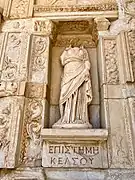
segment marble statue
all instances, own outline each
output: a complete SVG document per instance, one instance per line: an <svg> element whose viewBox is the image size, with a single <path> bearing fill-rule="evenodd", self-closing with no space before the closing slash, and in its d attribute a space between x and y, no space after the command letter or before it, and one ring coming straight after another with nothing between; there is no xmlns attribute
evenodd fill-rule
<svg viewBox="0 0 135 180"><path fill-rule="evenodd" d="M59 103L60 109L61 118L53 125L53 128L79 128L83 129L88 128L92 128L92 126L89 122L88 113L88 105L91 103L92 99L92 90L90 76L90 63L88 54L87 50L83 47L73 47L73 49L70 45L70 47L65 49L61 56L61 63L64 68L61 83L61 90Z"/></svg>

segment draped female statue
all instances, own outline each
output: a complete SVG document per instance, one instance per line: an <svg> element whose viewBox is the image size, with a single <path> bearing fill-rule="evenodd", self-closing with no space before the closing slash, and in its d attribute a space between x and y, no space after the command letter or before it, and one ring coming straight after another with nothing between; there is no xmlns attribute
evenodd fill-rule
<svg viewBox="0 0 135 180"><path fill-rule="evenodd" d="M88 105L91 103L92 99L92 92L90 76L90 63L88 53L86 49L82 47L73 47L75 48L70 47L65 49L61 56L61 63L64 68L61 83L61 90L59 103L60 109L61 118L53 125L53 128L81 128L83 129L88 128L92 128L92 126L89 122L88 113Z"/></svg>

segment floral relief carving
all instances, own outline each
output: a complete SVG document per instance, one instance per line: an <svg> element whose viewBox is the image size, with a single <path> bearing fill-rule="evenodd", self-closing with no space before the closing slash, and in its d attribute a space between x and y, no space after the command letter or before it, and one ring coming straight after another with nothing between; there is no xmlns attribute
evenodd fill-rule
<svg viewBox="0 0 135 180"><path fill-rule="evenodd" d="M135 44L134 46L135 40L135 31L128 31L127 34L129 46L131 60L132 68L134 77L135 79Z"/></svg>
<svg viewBox="0 0 135 180"><path fill-rule="evenodd" d="M17 68L17 64L15 63L7 56L5 59L3 69L4 73L3 71L3 78L9 80L14 80L16 76Z"/></svg>
<svg viewBox="0 0 135 180"><path fill-rule="evenodd" d="M26 17L27 15L29 3L29 0L13 0L12 5L11 12L10 13L10 17L16 17L17 18Z"/></svg>
<svg viewBox="0 0 135 180"><path fill-rule="evenodd" d="M48 56L48 39L46 37L38 36L33 36L32 43L32 44L31 61L29 71L29 75L32 82L41 82L39 81L43 82L44 80L45 73L46 69L46 65Z"/></svg>
<svg viewBox="0 0 135 180"><path fill-rule="evenodd" d="M6 48L4 54L4 56L2 66L2 72L1 79L4 81L24 81L26 78L26 64L27 66L26 59L27 43L27 39L28 35L26 35L19 33L8 33L7 43ZM23 52L22 50L23 48Z"/></svg>
<svg viewBox="0 0 135 180"><path fill-rule="evenodd" d="M41 137L40 139L41 123L43 110L43 106L41 101L40 100L28 99L27 99L28 101L26 107L25 116L25 120L23 138L23 145L22 149L25 154L22 154L23 161L27 164L28 163L30 164L35 162L41 159Z"/></svg>
<svg viewBox="0 0 135 180"><path fill-rule="evenodd" d="M2 110L0 116L0 150L4 151L7 147L10 141L7 139L9 139L8 134L10 122L9 121L9 117L11 113L11 104L8 105L10 106L8 106L3 109Z"/></svg>
<svg viewBox="0 0 135 180"><path fill-rule="evenodd" d="M42 38L38 38L40 39L37 39L35 43L36 45L34 50L34 54L35 56L33 70L35 70L44 69L45 65L45 59L41 56L40 55L44 52L45 52L47 45L46 40L45 42Z"/></svg>
<svg viewBox="0 0 135 180"><path fill-rule="evenodd" d="M116 40L106 39L104 43L104 48L105 58L106 74L106 80L108 84L118 84L119 82L119 73L118 68L117 57L116 44Z"/></svg>

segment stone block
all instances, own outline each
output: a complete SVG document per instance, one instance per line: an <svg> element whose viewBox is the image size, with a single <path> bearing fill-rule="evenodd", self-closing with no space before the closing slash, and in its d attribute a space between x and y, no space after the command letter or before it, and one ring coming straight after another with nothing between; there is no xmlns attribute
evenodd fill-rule
<svg viewBox="0 0 135 180"><path fill-rule="evenodd" d="M115 85L103 84L100 89L101 89L101 99L120 99L124 98L123 93L124 89L123 91L124 87L121 85Z"/></svg>
<svg viewBox="0 0 135 180"><path fill-rule="evenodd" d="M92 130L73 130L64 129L66 130L60 129L42 129L41 134L42 137L44 142L43 146L42 167L49 167L78 168L108 168L107 154L106 143L108 132L107 130L100 130L102 129Z"/></svg>
<svg viewBox="0 0 135 180"><path fill-rule="evenodd" d="M102 114L105 119L105 122L103 123L105 128L108 128L110 132L108 133L110 134L108 138L107 145L108 149L109 165L110 168L133 168L134 166L134 153L131 128L130 121L130 114L127 100L121 99L107 99L102 102L102 104L104 107L104 115Z"/></svg>

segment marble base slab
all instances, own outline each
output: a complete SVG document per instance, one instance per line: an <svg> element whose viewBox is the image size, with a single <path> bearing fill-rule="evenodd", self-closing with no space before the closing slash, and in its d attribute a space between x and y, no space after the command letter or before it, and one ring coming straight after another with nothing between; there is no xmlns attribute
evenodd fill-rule
<svg viewBox="0 0 135 180"><path fill-rule="evenodd" d="M79 168L108 168L107 152L106 143L108 135L108 131L104 129L90 129L85 130L61 129L42 129L41 134L41 135L43 139L43 145L42 166L45 167L50 167Z"/></svg>

